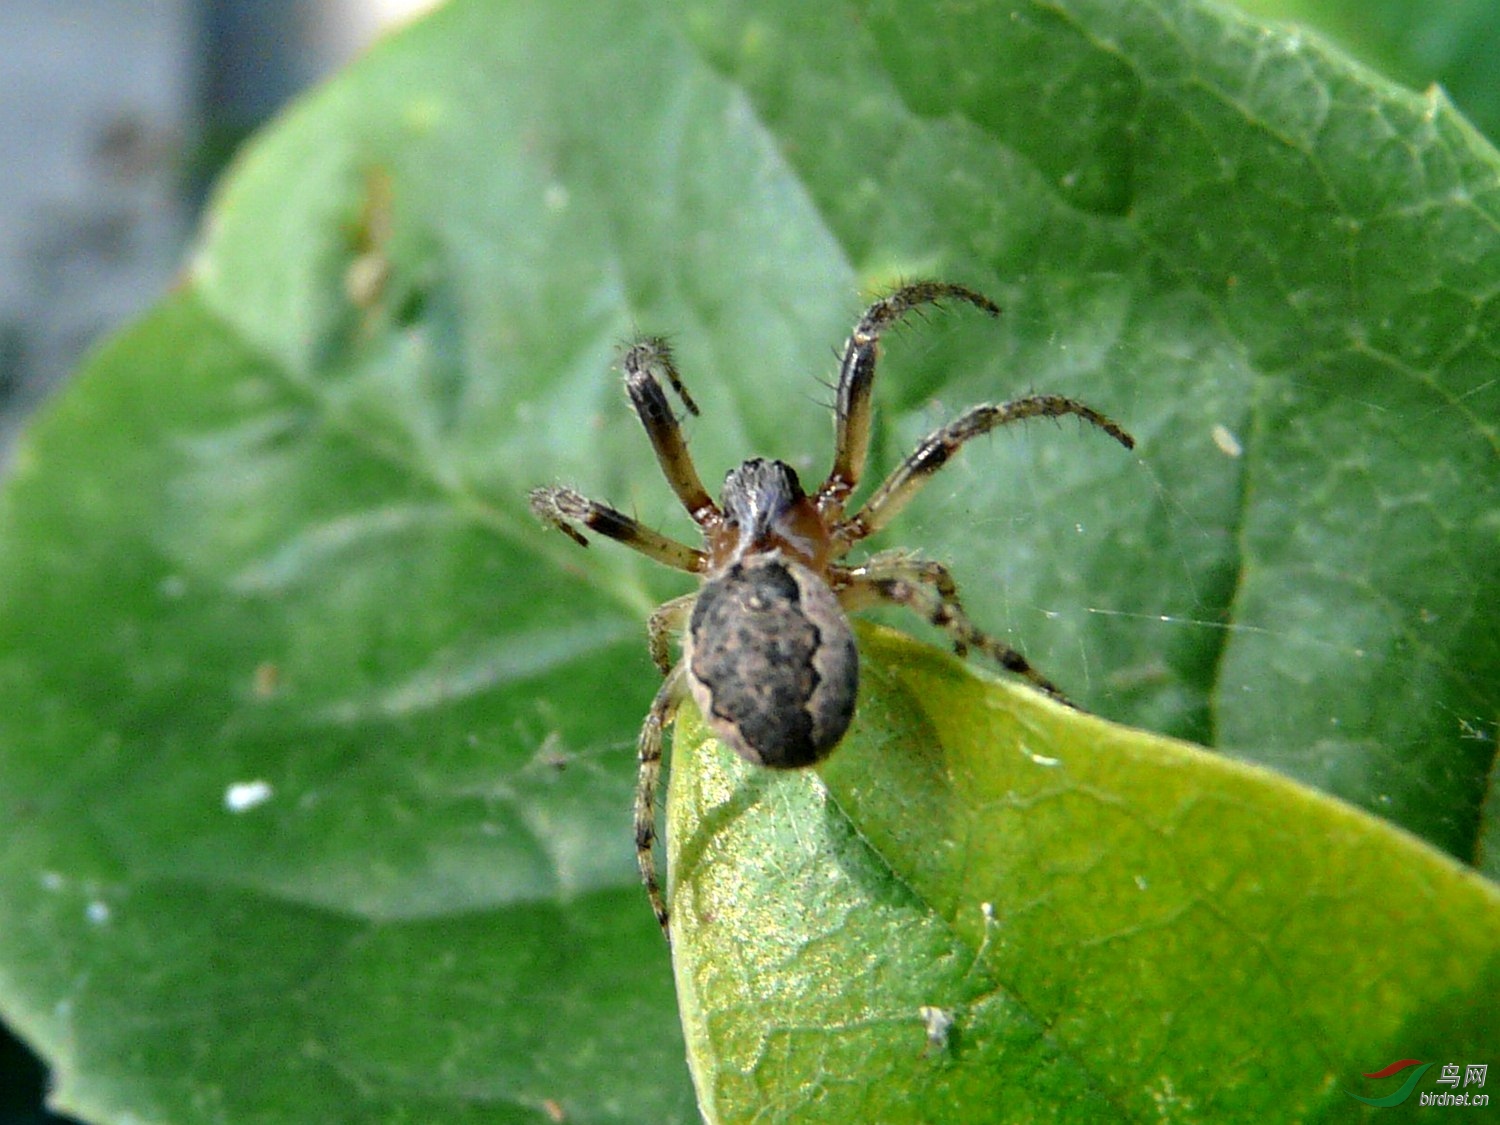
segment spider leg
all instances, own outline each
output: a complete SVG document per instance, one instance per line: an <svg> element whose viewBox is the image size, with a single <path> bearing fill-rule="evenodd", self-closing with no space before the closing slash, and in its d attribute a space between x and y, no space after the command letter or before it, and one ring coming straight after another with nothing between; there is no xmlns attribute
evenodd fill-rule
<svg viewBox="0 0 1500 1125"><path fill-rule="evenodd" d="M661 769L663 732L686 695L684 668L680 663L668 675L658 692L643 724L638 741L638 762L639 768L634 807L634 830L638 865L648 898L664 935L670 941L669 914L657 874L654 847L656 836L656 795Z"/></svg>
<svg viewBox="0 0 1500 1125"><path fill-rule="evenodd" d="M866 463L870 441L871 393L881 332L915 308L947 298L958 298L998 317L1000 308L983 295L962 286L932 281L923 281L905 285L869 306L852 331L843 348L836 402L836 428L834 461L830 473L815 495L819 510L829 522L841 518L846 501L859 482Z"/></svg>
<svg viewBox="0 0 1500 1125"><path fill-rule="evenodd" d="M1022 654L1010 646L980 630L955 601L945 599L933 588L904 577L873 577L856 578L839 591L840 604L849 612L875 604L895 604L911 609L948 634L956 647L977 650L1007 670L1023 677L1058 702L1078 709L1059 688L1034 668Z"/></svg>
<svg viewBox="0 0 1500 1125"><path fill-rule="evenodd" d="M956 583L949 568L944 564L933 560L919 559L898 551L877 554L858 567L836 568L837 580L864 581L882 579L901 579L928 587L940 601L959 614L963 612ZM951 638L957 656L964 657L968 651L967 644L959 637Z"/></svg>
<svg viewBox="0 0 1500 1125"><path fill-rule="evenodd" d="M588 499L572 489L564 487L533 488L528 497L534 515L544 523L561 531L582 546L588 546L588 540L574 525L580 525L622 543L667 566L691 573L700 573L706 560L703 552L653 530L613 508Z"/></svg>
<svg viewBox="0 0 1500 1125"><path fill-rule="evenodd" d="M883 528L966 442L1005 424L1035 417L1077 416L1109 435L1127 449L1134 448L1134 438L1110 418L1075 400L1055 395L1036 395L1001 404L985 404L971 407L952 422L929 435L872 494L860 510L834 528L835 557L848 550L851 545Z"/></svg>
<svg viewBox="0 0 1500 1125"><path fill-rule="evenodd" d="M666 341L659 337L646 337L636 341L626 352L623 359L627 394L652 444L662 471L681 502L695 522L702 528L716 527L723 515L703 485L687 447L679 424L658 376L664 376L677 393L690 413L696 414L698 409L683 385Z"/></svg>
<svg viewBox="0 0 1500 1125"><path fill-rule="evenodd" d="M672 665L670 657L670 640L672 636L680 633L690 614L698 596L696 592L667 601L656 608L648 618L648 636L652 660L664 677L670 673Z"/></svg>

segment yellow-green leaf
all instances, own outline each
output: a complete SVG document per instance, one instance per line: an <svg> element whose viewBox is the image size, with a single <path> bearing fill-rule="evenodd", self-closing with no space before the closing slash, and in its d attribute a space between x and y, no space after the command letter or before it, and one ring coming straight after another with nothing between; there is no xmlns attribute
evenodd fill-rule
<svg viewBox="0 0 1500 1125"><path fill-rule="evenodd" d="M1364 1074L1426 1050L1448 1061L1484 1061L1500 1038L1500 892L1476 873L1391 825L1274 773L1072 711L890 632L861 629L866 685L854 735L815 773L774 774L746 766L705 735L694 714L681 724L670 804L677 979L693 1072L709 1121L895 1122L1147 1119L1232 1121L1299 1120L1363 1113Z"/></svg>

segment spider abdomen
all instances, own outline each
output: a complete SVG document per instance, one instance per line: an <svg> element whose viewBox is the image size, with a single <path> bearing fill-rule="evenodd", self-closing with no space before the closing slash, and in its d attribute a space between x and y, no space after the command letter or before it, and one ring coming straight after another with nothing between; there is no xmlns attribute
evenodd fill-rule
<svg viewBox="0 0 1500 1125"><path fill-rule="evenodd" d="M690 690L703 716L717 735L748 762L774 768L795 768L814 764L827 756L846 732L854 711L858 681L858 656L850 626L828 584L803 564L773 554L738 561L703 586L694 606L684 647Z"/></svg>

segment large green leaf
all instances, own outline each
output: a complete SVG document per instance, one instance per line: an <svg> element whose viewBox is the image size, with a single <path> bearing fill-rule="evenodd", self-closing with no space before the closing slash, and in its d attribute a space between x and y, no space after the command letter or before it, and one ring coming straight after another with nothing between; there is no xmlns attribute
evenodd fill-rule
<svg viewBox="0 0 1500 1125"><path fill-rule="evenodd" d="M340 426L191 297L180 297L108 350L34 437L5 497L3 710L4 878L0 882L0 972L7 1015L35 1038L61 1073L60 1104L93 1120L545 1121L550 1100L581 1121L692 1120L660 939L628 872L627 757L611 714L568 705L572 683L605 681L637 646L603 598L574 597L572 621L553 620L558 579Z"/></svg>
<svg viewBox="0 0 1500 1125"><path fill-rule="evenodd" d="M29 437L0 504L0 1008L59 1068L59 1103L98 1119L685 1121L693 1116L663 949L635 885L629 841L630 742L655 685L640 624L651 604L686 587L609 544L586 553L530 521L525 489L560 478L686 535L607 365L632 330L671 331L702 414L690 434L708 479L751 452L785 457L814 476L827 464L828 423L816 386L866 291L900 275L937 274L984 288L1006 307L1001 323L954 311L891 339L878 387L877 470L964 404L1039 389L1085 398L1141 438L1136 458L1074 426L1033 426L975 443L880 544L910 543L953 565L974 618L1017 644L1091 710L1272 765L1473 860L1482 850L1481 804L1495 752L1498 576L1495 154L1440 101L1409 96L1303 42L1188 0L1126 5L483 3L457 2L373 52L252 145L221 189L181 294L100 355ZM926 844L898 835L868 862L900 873ZM1085 963L1044 946L1006 979ZM1196 973L1220 953L1183 941ZM960 947L930 919L931 954ZM829 962L858 963L854 932ZM1080 816L1081 843L1110 829Z"/></svg>
<svg viewBox="0 0 1500 1125"><path fill-rule="evenodd" d="M1346 1090L1389 1092L1361 1078L1392 1060L1430 1049L1448 1060L1484 1058L1500 1038L1500 892L1486 879L1392 826L1269 772L1177 743L1077 715L1016 685L983 682L949 657L867 629L861 647L873 669L856 734L816 775L757 772L686 723L671 795L678 986L700 1099L709 1121L883 1122L1164 1119L1250 1122L1354 1117L1364 1109Z"/></svg>

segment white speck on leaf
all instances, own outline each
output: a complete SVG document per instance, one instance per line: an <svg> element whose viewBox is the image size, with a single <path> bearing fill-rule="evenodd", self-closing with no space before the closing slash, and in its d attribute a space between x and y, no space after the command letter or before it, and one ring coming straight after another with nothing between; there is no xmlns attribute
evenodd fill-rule
<svg viewBox="0 0 1500 1125"><path fill-rule="evenodd" d="M1215 424L1211 432L1214 443L1222 453L1232 458L1239 458L1243 453L1243 446L1233 432L1221 424Z"/></svg>
<svg viewBox="0 0 1500 1125"><path fill-rule="evenodd" d="M271 784L264 780L258 779L250 781L232 783L226 789L224 795L224 806L229 812L237 814L248 811L268 801L275 794Z"/></svg>
<svg viewBox="0 0 1500 1125"><path fill-rule="evenodd" d="M1043 755L1033 752L1023 743L1019 743L1019 750L1034 764L1046 767L1057 767L1062 765L1061 759Z"/></svg>

